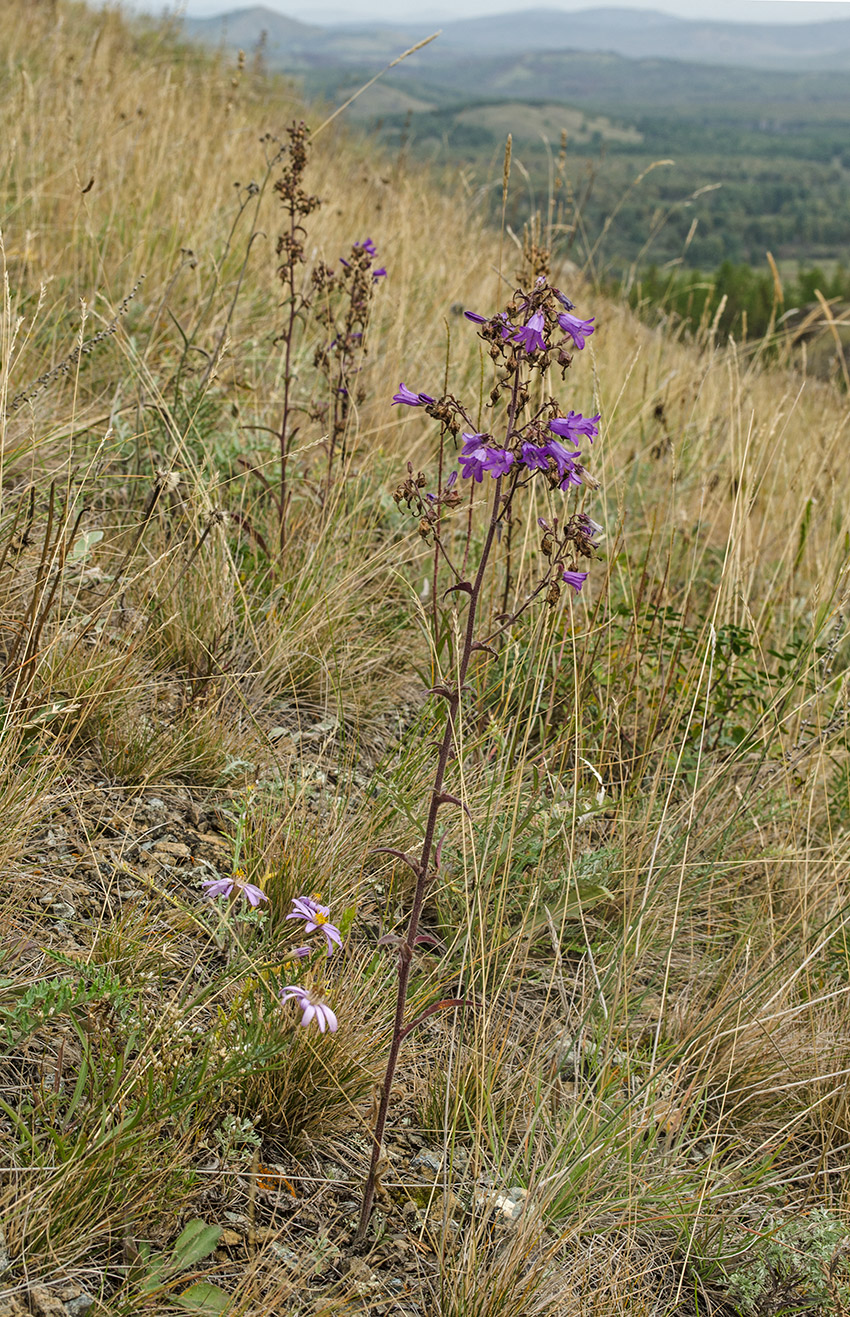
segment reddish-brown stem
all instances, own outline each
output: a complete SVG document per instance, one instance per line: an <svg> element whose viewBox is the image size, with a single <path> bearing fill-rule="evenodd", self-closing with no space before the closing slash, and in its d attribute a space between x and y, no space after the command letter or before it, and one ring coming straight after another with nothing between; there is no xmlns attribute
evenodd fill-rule
<svg viewBox="0 0 850 1317"><path fill-rule="evenodd" d="M476 621L482 586L502 507L502 477L496 479L488 529L475 577L470 589L463 646L456 680L448 696L446 727L440 746L418 867L412 907L405 939L399 948L399 965L396 1006L393 1031L374 1132L370 1167L364 1190L356 1239L361 1242L365 1237L374 1202L383 1137L389 1106L391 1090L400 1050L406 1032L404 1017L412 961L421 911L431 879L430 865L439 807L443 803L442 788L454 738L468 668L474 650ZM516 414L518 380L515 375L507 429L508 443L512 434Z"/></svg>
<svg viewBox="0 0 850 1317"><path fill-rule="evenodd" d="M288 324L285 334L284 383L284 393L281 425L279 433L280 454L279 529L279 546L280 562L282 567L286 545L287 487L287 471L289 451L289 423L291 382L291 359L297 312L297 306L295 282L295 264L292 252L297 224L293 208L290 214L290 236L292 240L287 274L289 311Z"/></svg>

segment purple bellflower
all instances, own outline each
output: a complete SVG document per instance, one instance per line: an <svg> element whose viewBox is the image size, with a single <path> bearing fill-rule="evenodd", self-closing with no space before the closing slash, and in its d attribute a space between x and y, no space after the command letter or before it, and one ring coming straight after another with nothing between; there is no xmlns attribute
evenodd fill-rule
<svg viewBox="0 0 850 1317"><path fill-rule="evenodd" d="M552 433L567 439L575 445L579 442L574 436L582 435L590 439L591 443L598 432L598 423L601 418L599 414L591 418L587 418L571 410L567 417L557 418L549 422L549 428Z"/></svg>
<svg viewBox="0 0 850 1317"><path fill-rule="evenodd" d="M504 312L500 312L496 316L488 318L472 311L464 311L464 317L476 324L482 324L498 323L500 330L502 339L509 339L514 332L514 328L508 321Z"/></svg>
<svg viewBox="0 0 850 1317"><path fill-rule="evenodd" d="M554 461L560 478L560 488L565 491L570 485L581 485L582 481L575 461L581 456L580 452L571 453L555 438L541 446L525 442L522 447L521 459L525 466L532 470L549 471L550 461Z"/></svg>
<svg viewBox="0 0 850 1317"><path fill-rule="evenodd" d="M525 326L514 330L512 341L519 344L529 353L539 350L546 350L546 344L542 336L542 331L546 325L542 312L535 312Z"/></svg>
<svg viewBox="0 0 850 1317"><path fill-rule="evenodd" d="M562 579L573 588L576 593L579 593L588 576L587 572L576 571L565 569L562 573Z"/></svg>
<svg viewBox="0 0 850 1317"><path fill-rule="evenodd" d="M342 941L340 930L329 921L329 907L321 905L315 897L298 897L293 899L293 910L286 916L286 920L301 919L305 921L304 930L307 934L320 929L327 942L327 956L331 955L334 944L341 947Z"/></svg>
<svg viewBox="0 0 850 1317"><path fill-rule="evenodd" d="M473 476L475 481L480 483L485 472L494 477L506 475L515 460L513 455L509 450L484 445L481 440L488 436L481 434L471 434L463 433L464 444L459 459L464 479Z"/></svg>
<svg viewBox="0 0 850 1317"><path fill-rule="evenodd" d="M331 1033L336 1032L338 1025L337 1017L333 1010L325 1003L316 999L307 991L296 985L290 985L281 990L281 1000L283 1004L290 1000L295 1000L302 1013L301 1025L306 1028L314 1019L321 1033L328 1029Z"/></svg>
<svg viewBox="0 0 850 1317"><path fill-rule="evenodd" d="M567 312L558 315L558 322L564 332L572 337L576 349L580 350L584 348L586 340L595 330L594 322L595 317L585 321Z"/></svg>
<svg viewBox="0 0 850 1317"><path fill-rule="evenodd" d="M541 470L545 471L549 469L548 452L548 445L540 446L526 442L522 444L521 455L521 462L531 470Z"/></svg>
<svg viewBox="0 0 850 1317"><path fill-rule="evenodd" d="M399 389L398 393L394 395L392 401L393 405L400 404L415 407L434 403L435 399L429 395L422 393L415 393L406 387L404 383L400 383Z"/></svg>
<svg viewBox="0 0 850 1317"><path fill-rule="evenodd" d="M218 879L204 879L201 883L206 895L211 898L222 896L229 897L235 892L245 897L253 908L257 907L260 901L268 901L266 894L257 886L247 881L244 874L241 870L237 870L231 877Z"/></svg>

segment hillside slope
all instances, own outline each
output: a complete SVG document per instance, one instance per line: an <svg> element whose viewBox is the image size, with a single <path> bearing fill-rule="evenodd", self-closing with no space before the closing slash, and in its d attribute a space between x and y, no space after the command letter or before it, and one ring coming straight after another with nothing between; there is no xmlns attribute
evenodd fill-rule
<svg viewBox="0 0 850 1317"><path fill-rule="evenodd" d="M721 341L715 324L651 328L583 283L539 214L519 233L487 228L480 198L343 131L262 67L182 45L171 26L128 26L115 11L8 0L0 33L0 110L3 294L0 306L0 1026L2 1301L11 1317L126 1317L186 1311L254 1316L406 1311L414 1317L605 1317L628 1310L669 1317L751 1308L838 1311L850 1286L850 1214L841 1171L847 1139L850 805L846 672L850 504L845 386L812 380L784 342ZM354 1236L369 1159L379 1152L377 1207ZM491 185L522 196L525 180L498 162ZM384 1097L391 1116L377 1147L375 1116Z"/></svg>

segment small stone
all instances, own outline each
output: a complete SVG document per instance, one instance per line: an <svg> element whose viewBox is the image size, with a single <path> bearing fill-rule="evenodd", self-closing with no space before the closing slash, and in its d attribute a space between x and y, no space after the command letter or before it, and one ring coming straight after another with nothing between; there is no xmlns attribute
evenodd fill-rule
<svg viewBox="0 0 850 1317"><path fill-rule="evenodd" d="M31 1311L35 1317L66 1317L66 1308L63 1302L45 1286L39 1285L30 1286L28 1295Z"/></svg>
<svg viewBox="0 0 850 1317"><path fill-rule="evenodd" d="M157 841L155 845L155 852L160 852L180 858L188 859L191 858L191 852L189 847L183 843L175 842Z"/></svg>
<svg viewBox="0 0 850 1317"><path fill-rule="evenodd" d="M18 1298L12 1295L8 1295L4 1297L0 1297L0 1317L30 1317L29 1311L21 1302Z"/></svg>
<svg viewBox="0 0 850 1317"><path fill-rule="evenodd" d="M443 1156L429 1149L423 1148L410 1162L411 1169L421 1168L430 1171L435 1175L441 1171L443 1164Z"/></svg>
<svg viewBox="0 0 850 1317"><path fill-rule="evenodd" d="M84 1291L74 1297L65 1300L65 1309L69 1317L83 1317L93 1305L95 1301L94 1296Z"/></svg>
<svg viewBox="0 0 850 1317"><path fill-rule="evenodd" d="M521 1186L514 1186L505 1191L492 1191L488 1193L479 1193L476 1197L476 1204L480 1207L488 1208L496 1212L506 1220L513 1223L518 1221L525 1211L529 1192Z"/></svg>

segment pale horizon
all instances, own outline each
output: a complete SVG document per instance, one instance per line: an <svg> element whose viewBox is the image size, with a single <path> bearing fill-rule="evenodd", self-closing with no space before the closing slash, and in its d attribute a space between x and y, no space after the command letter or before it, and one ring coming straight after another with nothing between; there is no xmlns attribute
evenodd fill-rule
<svg viewBox="0 0 850 1317"><path fill-rule="evenodd" d="M511 3L507 0L459 0L449 8L438 2L424 6L418 0L331 0L331 4L318 6L308 0L190 0L164 5L161 0L133 0L129 7L137 11L158 15L177 12L193 18L214 17L259 5L305 23L322 24L363 22L438 23L465 18L478 18L536 8L559 10L567 13L603 8L624 8L665 13L673 17L712 21L758 23L789 23L823 21L850 18L850 4L845 0L653 0L547 0L536 3Z"/></svg>

